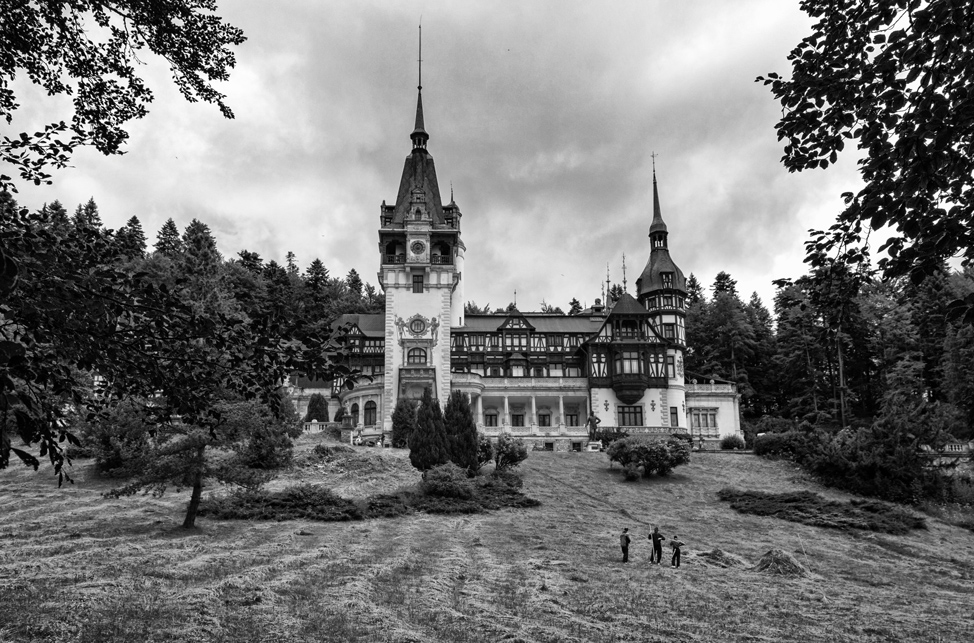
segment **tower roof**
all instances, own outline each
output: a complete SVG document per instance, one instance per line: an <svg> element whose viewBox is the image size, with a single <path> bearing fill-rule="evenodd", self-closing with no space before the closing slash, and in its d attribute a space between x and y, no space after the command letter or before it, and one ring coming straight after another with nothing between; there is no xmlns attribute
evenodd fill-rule
<svg viewBox="0 0 974 643"><path fill-rule="evenodd" d="M425 130L424 123L424 118L421 89L421 84L418 88L418 93L417 106L414 130L411 135L411 138L415 139L418 134L422 135L428 139L428 134Z"/></svg>
<svg viewBox="0 0 974 643"><path fill-rule="evenodd" d="M653 219L649 231L650 235L656 232L661 232L666 233L667 229L666 225L662 218L659 200L656 174L654 166L653 173L653 209L654 207Z"/></svg>

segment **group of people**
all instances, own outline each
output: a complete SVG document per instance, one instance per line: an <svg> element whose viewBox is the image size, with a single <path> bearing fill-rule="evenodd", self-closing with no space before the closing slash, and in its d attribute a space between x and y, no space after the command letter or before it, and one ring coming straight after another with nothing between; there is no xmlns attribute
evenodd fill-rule
<svg viewBox="0 0 974 643"><path fill-rule="evenodd" d="M660 533L659 527L655 527L652 533L647 535L647 539L651 542L652 548L650 560L650 564L660 564L662 556L662 542L667 539ZM685 544L675 535L670 541L670 546L672 551L671 566L676 568L680 568L681 549ZM623 557L622 563L627 563L629 560L629 547L632 539L629 533L629 528L625 527L620 536L620 541Z"/></svg>

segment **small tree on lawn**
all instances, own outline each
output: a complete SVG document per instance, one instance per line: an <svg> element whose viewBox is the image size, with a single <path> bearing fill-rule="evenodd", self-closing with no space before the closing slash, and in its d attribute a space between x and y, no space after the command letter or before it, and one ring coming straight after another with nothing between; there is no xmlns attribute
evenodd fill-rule
<svg viewBox="0 0 974 643"><path fill-rule="evenodd" d="M527 459L528 455L527 449L523 440L519 438L514 438L511 434L503 433L499 436L495 456L495 466L496 470L504 470L518 466L523 460Z"/></svg>
<svg viewBox="0 0 974 643"><path fill-rule="evenodd" d="M323 422L328 422L329 418L328 407L327 401L323 395L316 393L310 397L307 413L304 419L305 423L314 421Z"/></svg>
<svg viewBox="0 0 974 643"><path fill-rule="evenodd" d="M451 392L445 411L445 424L447 435L447 444L450 451L450 460L460 467L474 473L478 468L478 439L477 430L467 394L457 390Z"/></svg>
<svg viewBox="0 0 974 643"><path fill-rule="evenodd" d="M416 426L408 441L408 445L410 449L410 460L414 467L424 472L436 466L450 461L450 454L443 416L438 400L432 397L430 389L426 387L417 412Z"/></svg>
<svg viewBox="0 0 974 643"><path fill-rule="evenodd" d="M410 437L414 431L416 423L416 406L413 400L404 397L400 397L397 403L392 416L392 446L395 448L403 448L408 446Z"/></svg>
<svg viewBox="0 0 974 643"><path fill-rule="evenodd" d="M492 441L486 435L482 434L478 434L478 444L477 461L478 469L491 462L494 458L494 447Z"/></svg>

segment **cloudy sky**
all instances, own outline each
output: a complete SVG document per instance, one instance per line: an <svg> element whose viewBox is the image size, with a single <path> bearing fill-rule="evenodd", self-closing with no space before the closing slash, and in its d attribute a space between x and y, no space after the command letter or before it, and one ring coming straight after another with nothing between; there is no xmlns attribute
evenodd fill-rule
<svg viewBox="0 0 974 643"><path fill-rule="evenodd" d="M131 125L126 156L103 157L90 150L76 154L74 167L56 173L53 187L23 187L17 199L30 208L58 199L69 208L94 196L107 227L117 228L135 214L151 240L170 216L182 230L194 217L210 225L225 257L247 249L281 262L290 249L303 269L318 256L336 277L352 268L376 284L378 214L382 200L394 202L415 116L417 73L417 24L423 24L423 99L429 142L445 202L452 184L461 212L466 254L466 299L497 307L517 298L521 310L538 310L542 301L565 308L574 296L587 305L600 296L608 263L612 282L621 282L624 253L630 292L649 255L648 228L652 213L652 155L655 151L660 197L674 261L709 287L720 269L736 278L745 297L756 290L770 308L774 278L800 275L807 229L829 225L841 206L840 193L858 186L852 157L825 172L787 173L773 127L781 109L755 77L770 71L789 72L786 55L809 32L810 22L794 0L710 0L407 2L292 0L222 0L219 13L247 34L230 81L222 85L237 118L225 121L214 106L187 103L170 84L165 66L150 58L143 70L157 96L148 117ZM11 130L28 130L51 116L68 119L63 104L27 89Z"/></svg>

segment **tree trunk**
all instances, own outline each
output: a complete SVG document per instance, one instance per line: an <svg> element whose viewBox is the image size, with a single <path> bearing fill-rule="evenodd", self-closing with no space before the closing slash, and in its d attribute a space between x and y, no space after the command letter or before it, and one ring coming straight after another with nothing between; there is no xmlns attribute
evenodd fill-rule
<svg viewBox="0 0 974 643"><path fill-rule="evenodd" d="M182 526L186 529L192 529L195 525L195 521L200 503L203 477L203 463L204 447L200 446L197 452L197 468L194 474L192 492L186 515Z"/></svg>

